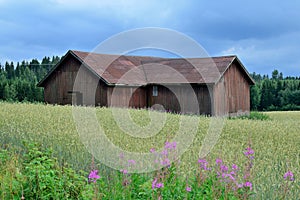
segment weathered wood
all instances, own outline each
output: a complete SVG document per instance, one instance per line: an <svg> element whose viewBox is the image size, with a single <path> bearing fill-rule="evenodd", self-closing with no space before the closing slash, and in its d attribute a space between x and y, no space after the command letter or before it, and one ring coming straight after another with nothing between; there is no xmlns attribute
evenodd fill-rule
<svg viewBox="0 0 300 200"><path fill-rule="evenodd" d="M43 82L45 103L66 105L67 104L86 105L107 106L120 107L143 108L150 108L157 104L161 105L167 112L186 113L192 113L208 115L216 115L220 116L245 114L250 112L250 85L254 83L249 79L249 76L238 60L236 59L229 65L223 75L217 83L202 84L192 83L194 84L182 83L170 83L166 85L160 84L147 84L144 86L124 85L120 86L109 84L86 67L75 57L71 54L67 54L61 63L48 76ZM153 96L153 85L157 86L158 91L157 96ZM74 87L75 79L77 84ZM121 69L123 66L117 66Z"/></svg>

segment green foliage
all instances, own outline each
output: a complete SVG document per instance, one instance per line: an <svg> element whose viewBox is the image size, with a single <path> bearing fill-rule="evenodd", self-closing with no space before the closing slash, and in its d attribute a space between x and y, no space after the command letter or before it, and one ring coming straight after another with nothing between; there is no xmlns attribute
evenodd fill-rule
<svg viewBox="0 0 300 200"><path fill-rule="evenodd" d="M25 140L41 144L36 146L43 154L50 149L54 150L47 157L60 164L55 164L53 168L49 167L46 169L56 171L66 166L65 162L69 163L68 168L71 167L77 172L84 169L85 173L76 173L86 175L91 168L91 156L80 140L74 124L71 106L53 106L40 104L0 102L0 146L8 150L3 150L7 156L0 155L0 199L21 199L22 188L28 178L18 175L24 175L23 155L29 152L21 142ZM295 173L295 181L289 184L285 199L297 199L299 191L299 151L300 141L299 128L300 112L292 112L263 112L273 120L245 120L241 119L225 120L223 130L216 144L207 157L207 161L213 165L215 158L221 158L228 163L234 163L242 168L246 162L245 156L239 156L247 141L251 140L253 149L256 150L254 166L251 179L254 184L252 199L281 199L283 179L283 174L289 170ZM153 179L156 174L123 174L108 168L95 161L95 165L101 178L94 183L86 184L86 179L82 182L73 182L73 184L84 184L85 189L81 192L82 199L128 199L155 199L153 195L160 191L165 195L177 195L184 198L189 197L196 191L192 188L199 188L193 180L198 172L197 158L204 138L210 123L210 118L200 116L198 129L192 144L180 158L181 162L176 167L176 172L172 169L175 179L170 178L170 184L160 190L153 191L151 187ZM151 147L159 148L163 146L167 138L172 138L178 129L179 115L166 114L166 121L161 131L153 137L145 138L130 137L118 127L109 108L94 108L99 123L111 141L121 148L133 152L148 152ZM130 110L130 114L138 124L143 125L147 124L149 120L149 112L142 110ZM208 186L204 189L207 194L225 193L230 194L226 187L217 186L224 189L214 190ZM207 185L215 183L214 177L206 176ZM197 116L180 116L181 118L189 120ZM12 152L12 145L18 147L18 151ZM187 185L193 189L188 193L185 189ZM50 176L50 180L57 181ZM166 187L172 188L169 192ZM125 187L128 182L132 183ZM29 158L26 163L30 163Z"/></svg>
<svg viewBox="0 0 300 200"><path fill-rule="evenodd" d="M231 117L228 119L243 119L258 120L268 120L272 119L266 114L261 112L252 111L251 113L250 111L250 115L244 115L236 117Z"/></svg>
<svg viewBox="0 0 300 200"><path fill-rule="evenodd" d="M26 199L77 199L85 197L85 191L91 191L91 188L87 185L85 177L75 172L72 168L65 166L59 166L57 160L52 155L52 149L44 149L40 146L34 143L30 143L25 145L25 153L21 156L10 154L5 150L1 150L0 155L1 166L5 166L1 169L0 174L5 176L1 180L1 188L0 196L3 199L20 199L22 195Z"/></svg>
<svg viewBox="0 0 300 200"><path fill-rule="evenodd" d="M258 74L253 73L252 76L256 82L256 85L250 87L250 98L251 110L267 111L280 110L300 110L300 77L287 77L283 78L283 74L278 72L278 70L274 70L272 73L272 77L270 78L267 76L262 76Z"/></svg>
<svg viewBox="0 0 300 200"><path fill-rule="evenodd" d="M21 65L18 61L16 69L13 62L10 63L6 62L4 67L0 66L0 100L13 101L17 101L21 102L24 101L35 102L39 102L43 101L43 89L38 87L37 88L37 84L56 63L59 62L60 58L56 56L56 57L53 56L52 60L48 57L44 57L40 64L38 60L34 59L29 63L22 60Z"/></svg>

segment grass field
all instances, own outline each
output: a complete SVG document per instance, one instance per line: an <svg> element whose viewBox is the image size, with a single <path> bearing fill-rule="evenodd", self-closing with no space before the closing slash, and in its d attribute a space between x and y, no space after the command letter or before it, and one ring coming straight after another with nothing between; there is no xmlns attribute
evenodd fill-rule
<svg viewBox="0 0 300 200"><path fill-rule="evenodd" d="M228 163L235 163L240 166L244 165L246 159L242 152L250 143L255 152L255 156L253 170L253 181L255 194L253 199L276 199L281 192L281 186L284 182L283 175L288 171L293 171L295 178L289 192L289 199L299 199L300 187L300 172L299 168L300 164L300 112L268 112L269 120L229 119L226 121L219 139L210 153L206 158L209 162L213 162L217 158L221 158ZM0 138L2 147L9 145L17 147L22 151L22 140L38 142L45 147L51 147L54 151L54 155L58 157L60 163L67 162L75 169L89 170L92 156L86 149L82 143L76 129L76 125L74 121L71 106L55 106L39 104L11 103L6 103L2 102L0 105ZM143 138L139 138L125 134L115 121L111 109L105 108L97 108L96 111L97 120L105 131L106 135L111 142L124 150L138 152L148 152L153 147L158 148L163 147L166 140L171 139L179 128L179 124L180 120L199 120L199 124L197 132L192 144L180 159L181 163L179 167L181 172L186 175L193 171L197 168L198 155L204 138L207 132L209 126L210 118L206 117L186 116L182 118L178 115L166 114L165 123L159 132L151 137ZM141 126L147 126L150 122L150 116L147 110L130 110L129 112L132 119L135 123ZM155 115L161 115L161 112L153 115L155 120ZM185 131L189 131L188 127Z"/></svg>

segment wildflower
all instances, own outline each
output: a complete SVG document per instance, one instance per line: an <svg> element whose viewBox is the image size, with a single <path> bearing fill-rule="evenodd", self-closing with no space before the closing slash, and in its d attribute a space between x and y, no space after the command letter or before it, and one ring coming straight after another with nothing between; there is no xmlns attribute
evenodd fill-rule
<svg viewBox="0 0 300 200"><path fill-rule="evenodd" d="M252 149L250 148L252 147L248 147L244 150L246 150L244 153L244 155L249 156L249 155L253 155L254 154L254 150ZM254 158L254 157L253 156L253 158Z"/></svg>
<svg viewBox="0 0 300 200"><path fill-rule="evenodd" d="M167 165L165 166L170 166L170 164L171 164L169 159L167 158L165 158L162 162L161 160L161 165L165 165L163 166Z"/></svg>
<svg viewBox="0 0 300 200"><path fill-rule="evenodd" d="M232 174L227 174L228 178L229 177L234 183L235 181L236 180Z"/></svg>
<svg viewBox="0 0 300 200"><path fill-rule="evenodd" d="M167 156L168 155L168 151L166 150L164 150L160 153L163 155Z"/></svg>
<svg viewBox="0 0 300 200"><path fill-rule="evenodd" d="M128 160L128 163L134 165L136 164L135 160Z"/></svg>
<svg viewBox="0 0 300 200"><path fill-rule="evenodd" d="M218 158L216 160L216 165L222 164L222 159Z"/></svg>
<svg viewBox="0 0 300 200"><path fill-rule="evenodd" d="M165 145L165 149L170 149L173 150L171 149L175 150L176 148L177 144L174 140L174 142L166 142Z"/></svg>
<svg viewBox="0 0 300 200"><path fill-rule="evenodd" d="M186 189L187 192L191 192L192 188L187 186Z"/></svg>
<svg viewBox="0 0 300 200"><path fill-rule="evenodd" d="M157 183L156 186L156 188L160 188L164 187L164 184L162 183Z"/></svg>
<svg viewBox="0 0 300 200"><path fill-rule="evenodd" d="M155 178L152 182L152 189L155 189L156 188L157 178Z"/></svg>
<svg viewBox="0 0 300 200"><path fill-rule="evenodd" d="M224 165L221 165L220 168L222 172L227 172L228 171L228 167Z"/></svg>
<svg viewBox="0 0 300 200"><path fill-rule="evenodd" d="M155 148L151 148L150 151L151 153L155 153L156 149L155 151Z"/></svg>
<svg viewBox="0 0 300 200"><path fill-rule="evenodd" d="M244 185L244 187L249 187L251 191L252 189L252 183L250 182L245 182Z"/></svg>
<svg viewBox="0 0 300 200"><path fill-rule="evenodd" d="M157 182L157 178L155 178L152 183L152 189L159 188L165 187L164 186L164 184L160 182Z"/></svg>
<svg viewBox="0 0 300 200"><path fill-rule="evenodd" d="M127 174L129 172L125 169L121 169L120 172L124 174Z"/></svg>
<svg viewBox="0 0 300 200"><path fill-rule="evenodd" d="M202 168L204 170L209 170L209 168L207 168L208 162L204 159L199 159L198 162L200 164L200 168Z"/></svg>
<svg viewBox="0 0 300 200"><path fill-rule="evenodd" d="M284 178L286 180L289 178L290 181L294 181L294 174L291 171L289 171L284 174ZM290 178L289 177L290 177Z"/></svg>
<svg viewBox="0 0 300 200"><path fill-rule="evenodd" d="M232 166L232 170L238 170L238 166L234 164Z"/></svg>
<svg viewBox="0 0 300 200"><path fill-rule="evenodd" d="M90 183L91 181L96 182L96 180L100 178L100 176L98 174L98 170L92 170L89 175L88 178Z"/></svg>

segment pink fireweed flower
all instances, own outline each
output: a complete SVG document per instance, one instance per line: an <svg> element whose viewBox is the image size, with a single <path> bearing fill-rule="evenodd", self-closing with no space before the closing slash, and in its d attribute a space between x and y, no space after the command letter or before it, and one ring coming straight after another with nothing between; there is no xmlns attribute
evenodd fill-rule
<svg viewBox="0 0 300 200"><path fill-rule="evenodd" d="M157 178L155 178L152 182L152 188L153 190L157 188L161 188L164 187L164 184L160 182L157 182Z"/></svg>
<svg viewBox="0 0 300 200"><path fill-rule="evenodd" d="M89 175L88 178L90 183L91 182L97 182L95 181L101 177L98 175L98 170L92 170Z"/></svg>
<svg viewBox="0 0 300 200"><path fill-rule="evenodd" d="M291 181L294 181L294 174L290 171L286 172L284 175L284 179L287 180L287 179Z"/></svg>
<svg viewBox="0 0 300 200"><path fill-rule="evenodd" d="M125 169L121 169L120 172L124 174L127 174L129 172Z"/></svg>
<svg viewBox="0 0 300 200"><path fill-rule="evenodd" d="M207 168L208 162L204 159L199 159L198 162L200 164L200 168L204 170L209 170L209 168Z"/></svg>
<svg viewBox="0 0 300 200"><path fill-rule="evenodd" d="M174 140L174 142L166 142L165 145L165 149L170 149L173 150L171 149L175 150L176 148L177 144Z"/></svg>
<svg viewBox="0 0 300 200"><path fill-rule="evenodd" d="M244 153L245 156L253 155L254 154L254 150L252 149L250 148L252 147L248 147L244 150L246 150ZM254 158L254 157L253 156L253 158Z"/></svg>
<svg viewBox="0 0 300 200"><path fill-rule="evenodd" d="M134 165L136 164L136 161L134 160L128 160L128 163Z"/></svg>
<svg viewBox="0 0 300 200"><path fill-rule="evenodd" d="M218 158L216 160L216 165L222 164L222 159Z"/></svg>
<svg viewBox="0 0 300 200"><path fill-rule="evenodd" d="M165 158L165 159L161 161L161 165L165 165L163 166L167 165L165 166L170 166L171 163L169 159L167 158Z"/></svg>
<svg viewBox="0 0 300 200"><path fill-rule="evenodd" d="M157 178L155 178L152 182L152 189L155 189L157 181Z"/></svg>
<svg viewBox="0 0 300 200"><path fill-rule="evenodd" d="M232 166L232 170L238 170L238 166L234 164Z"/></svg>
<svg viewBox="0 0 300 200"><path fill-rule="evenodd" d="M221 164L220 169L222 172L227 172L228 171L228 167L224 165L222 165Z"/></svg>
<svg viewBox="0 0 300 200"><path fill-rule="evenodd" d="M155 153L156 152L155 148L151 148L150 151L151 153Z"/></svg>
<svg viewBox="0 0 300 200"><path fill-rule="evenodd" d="M163 188L164 186L164 184L162 183L157 183L156 186L156 188Z"/></svg>
<svg viewBox="0 0 300 200"><path fill-rule="evenodd" d="M252 183L250 182L245 182L244 185L244 187L249 187L251 191L252 189Z"/></svg>
<svg viewBox="0 0 300 200"><path fill-rule="evenodd" d="M191 192L192 188L187 186L186 189L187 192Z"/></svg>
<svg viewBox="0 0 300 200"><path fill-rule="evenodd" d="M168 155L168 151L167 150L163 150L161 153L161 155L163 155L167 156Z"/></svg>

